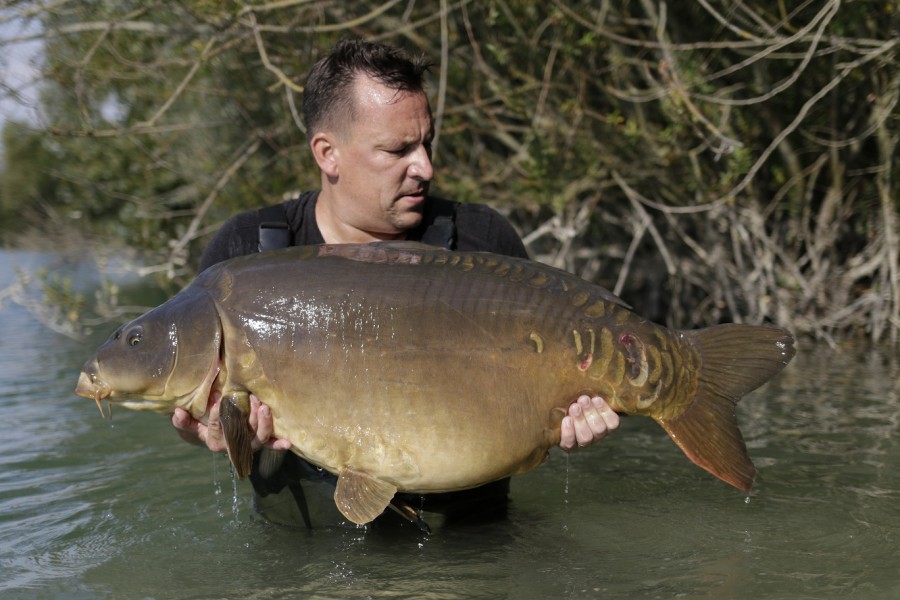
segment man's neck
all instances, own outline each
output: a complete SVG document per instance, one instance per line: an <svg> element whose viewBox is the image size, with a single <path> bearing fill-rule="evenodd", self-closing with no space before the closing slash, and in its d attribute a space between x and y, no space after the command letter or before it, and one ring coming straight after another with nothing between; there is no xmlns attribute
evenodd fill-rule
<svg viewBox="0 0 900 600"><path fill-rule="evenodd" d="M320 194L315 207L316 223L325 242L330 244L351 243L367 243L381 241L400 240L405 239L405 232L391 234L372 232L357 228L343 221L332 211L327 194L324 189Z"/></svg>

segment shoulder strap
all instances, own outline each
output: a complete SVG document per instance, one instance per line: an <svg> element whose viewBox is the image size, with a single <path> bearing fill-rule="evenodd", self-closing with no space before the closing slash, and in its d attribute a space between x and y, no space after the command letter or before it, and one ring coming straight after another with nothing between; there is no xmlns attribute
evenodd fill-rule
<svg viewBox="0 0 900 600"><path fill-rule="evenodd" d="M260 208L258 212L259 216L259 237L258 252L288 247L293 245L293 233L288 224L283 203ZM449 249L455 249L457 240L455 219L456 215L456 202L435 200L430 208L433 218L421 236L420 241L433 246Z"/></svg>
<svg viewBox="0 0 900 600"><path fill-rule="evenodd" d="M283 203L259 208L259 237L258 252L293 246L293 234L288 224Z"/></svg>
<svg viewBox="0 0 900 600"><path fill-rule="evenodd" d="M450 201L446 201L434 199L432 203L432 209L435 216L421 236L420 241L426 244L451 250L455 249L456 245L456 225L455 220L457 203Z"/></svg>

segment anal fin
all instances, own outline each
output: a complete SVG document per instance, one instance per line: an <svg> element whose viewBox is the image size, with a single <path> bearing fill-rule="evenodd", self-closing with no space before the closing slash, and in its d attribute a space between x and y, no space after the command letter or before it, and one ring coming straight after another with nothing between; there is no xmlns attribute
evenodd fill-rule
<svg viewBox="0 0 900 600"><path fill-rule="evenodd" d="M360 471L345 466L338 479L334 496L336 505L340 512L349 520L357 524L365 524L370 522L380 515L388 506L397 491L396 486Z"/></svg>

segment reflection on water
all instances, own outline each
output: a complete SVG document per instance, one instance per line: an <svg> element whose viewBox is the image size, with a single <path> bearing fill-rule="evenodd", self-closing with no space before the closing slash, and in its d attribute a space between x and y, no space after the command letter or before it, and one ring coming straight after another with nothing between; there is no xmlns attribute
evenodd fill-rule
<svg viewBox="0 0 900 600"><path fill-rule="evenodd" d="M749 498L690 465L652 421L631 417L603 446L566 457L557 453L537 472L515 479L508 518L481 525L442 528L428 537L410 527L367 529L349 527L304 531L267 524L251 510L247 483L238 484L236 497L225 461L180 442L164 417L114 409L112 421L102 421L93 403L72 394L79 367L102 338L78 343L43 329L21 308L7 306L0 314L0 389L4 390L3 434L0 440L0 596L6 598L57 597L207 598L211 597L416 598L841 598L900 598L896 561L900 535L900 401L897 394L898 365L891 353L853 347L836 353L806 341L789 370L741 404L740 419L760 475Z"/></svg>

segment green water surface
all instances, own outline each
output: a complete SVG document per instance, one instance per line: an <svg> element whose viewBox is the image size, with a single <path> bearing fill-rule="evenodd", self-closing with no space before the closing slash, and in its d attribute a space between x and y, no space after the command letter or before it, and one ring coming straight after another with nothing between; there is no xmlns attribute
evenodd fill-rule
<svg viewBox="0 0 900 600"><path fill-rule="evenodd" d="M760 475L749 497L720 482L688 462L655 424L638 416L625 419L621 429L597 447L567 456L558 451L536 472L514 479L508 516L486 523L439 527L429 536L410 528L329 527L310 531L269 524L253 511L247 482L233 482L225 460L179 441L165 416L114 409L113 420L102 420L94 404L72 393L80 366L106 332L79 342L48 331L20 307L8 304L0 313L0 381L4 410L0 422L0 593L3 598L686 598L743 599L900 598L900 404L897 381L900 366L891 351L856 347L836 351L809 340L800 341L797 359L776 380L745 398L738 416ZM0 283L8 281L13 263L30 257L8 252L0 254Z"/></svg>

